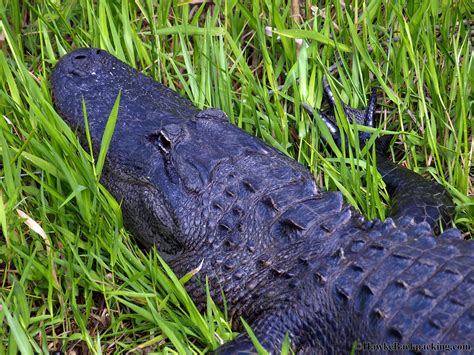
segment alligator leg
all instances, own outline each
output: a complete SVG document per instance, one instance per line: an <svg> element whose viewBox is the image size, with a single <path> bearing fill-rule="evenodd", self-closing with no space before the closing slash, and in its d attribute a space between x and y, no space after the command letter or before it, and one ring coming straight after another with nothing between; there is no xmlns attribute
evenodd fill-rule
<svg viewBox="0 0 474 355"><path fill-rule="evenodd" d="M389 215L396 223L408 222L412 220L416 223L427 222L435 232L439 232L440 224L445 226L451 223L454 210L454 204L449 194L443 186L435 182L426 179L412 171L395 164L387 159L385 155L387 140L379 137L376 142L377 167L386 185L391 198L391 209ZM348 120L352 122L370 127L375 127L374 115L376 102L376 94L374 90L369 101L369 106L364 110L353 109L341 100L341 104ZM319 118L324 122L331 134L336 144L341 147L341 136L332 114L319 111ZM327 81L323 78L323 85L326 96L333 111L336 106L334 95ZM363 146L370 137L370 132L359 132L359 142ZM303 106L308 110L308 105Z"/></svg>
<svg viewBox="0 0 474 355"><path fill-rule="evenodd" d="M273 312L265 314L251 324L251 328L259 343L265 350L274 354L280 353L284 338L286 333L292 333L292 328L296 328L294 324L288 321L294 313L280 309L277 309ZM218 348L216 353L220 355L225 354L256 354L258 353L255 346L245 330L232 341Z"/></svg>

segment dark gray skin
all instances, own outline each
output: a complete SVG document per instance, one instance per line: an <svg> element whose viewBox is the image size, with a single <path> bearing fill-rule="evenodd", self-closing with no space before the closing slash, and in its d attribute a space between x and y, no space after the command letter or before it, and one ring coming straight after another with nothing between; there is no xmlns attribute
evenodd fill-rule
<svg viewBox="0 0 474 355"><path fill-rule="evenodd" d="M331 352L348 352L355 341L375 343L456 344L474 344L474 243L462 240L458 230L450 229L435 238L433 229L442 218L448 223L453 203L442 187L388 161L379 154L378 167L389 189L395 208L385 222L367 221L343 201L340 192L321 192L306 168L229 123L224 113L216 109L201 111L176 93L133 69L106 52L98 49L79 49L63 57L56 66L51 77L55 106L66 122L76 130L84 143L82 99L86 104L93 147L97 152L107 119L119 92L121 96L118 119L101 181L122 204L125 224L139 242L146 246L155 245L179 277L202 264L201 271L185 286L201 310L207 305L202 282L208 277L213 298L219 303L222 288L234 323L240 331L239 317L243 317L250 325L263 346L274 353L278 353L287 332L293 349L300 353ZM222 353L251 352L256 351L248 336L244 333L217 350ZM360 111L344 106L348 118L373 126L374 95L367 110ZM329 115L321 114L337 141L339 134ZM329 87L325 84L329 102L335 102Z"/></svg>

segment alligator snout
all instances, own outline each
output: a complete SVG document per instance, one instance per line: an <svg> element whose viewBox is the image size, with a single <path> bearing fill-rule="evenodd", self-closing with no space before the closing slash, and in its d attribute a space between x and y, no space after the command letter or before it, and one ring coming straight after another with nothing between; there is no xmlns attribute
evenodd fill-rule
<svg viewBox="0 0 474 355"><path fill-rule="evenodd" d="M72 76L81 77L85 77L90 75L94 75L94 65L99 62L103 52L99 49L82 48L74 52L69 55L64 57L61 61L61 65L64 73Z"/></svg>

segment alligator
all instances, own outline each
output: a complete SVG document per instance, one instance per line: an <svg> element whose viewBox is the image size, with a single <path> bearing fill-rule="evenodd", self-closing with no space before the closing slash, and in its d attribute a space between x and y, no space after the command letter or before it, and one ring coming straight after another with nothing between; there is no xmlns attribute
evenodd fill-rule
<svg viewBox="0 0 474 355"><path fill-rule="evenodd" d="M389 191L392 207L388 219L370 221L344 202L341 193L321 191L307 168L230 123L224 112L214 108L200 110L182 96L129 66L104 50L80 48L58 60L50 78L54 103L58 113L76 131L82 144L87 146L83 108L87 111L90 138L96 155L112 106L119 101L118 117L100 181L122 204L124 225L143 247L155 247L179 277L200 266L200 271L184 286L200 309L206 308L206 291L204 286L208 280L212 298L222 307L222 292L235 328L242 331L241 317L249 324L263 348L272 353L278 353L287 335L293 351L300 353L348 352L355 346L360 349L419 349L448 350L441 346L474 346L474 242L463 240L459 229L449 228L438 236L436 230L443 223L450 223L453 211L453 201L442 186L387 160L379 142L377 152L377 167ZM376 97L374 92L366 110L357 110L341 102L346 118L373 127ZM247 332L243 332L233 340L217 349L217 353L251 353L257 350ZM334 120L335 98L328 83L323 83L328 103L334 108L315 115L325 123L337 142L341 145L342 139ZM363 145L370 133L360 132L360 141Z"/></svg>

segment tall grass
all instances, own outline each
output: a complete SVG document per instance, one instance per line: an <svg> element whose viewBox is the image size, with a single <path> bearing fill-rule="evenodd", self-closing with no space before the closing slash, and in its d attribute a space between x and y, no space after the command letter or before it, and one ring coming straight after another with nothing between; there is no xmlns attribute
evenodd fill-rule
<svg viewBox="0 0 474 355"><path fill-rule="evenodd" d="M155 252L146 253L138 248L123 228L119 204L98 182L100 170L53 108L48 78L57 59L74 48L87 46L103 48L192 100L199 108L218 107L227 112L231 121L309 167L322 188L342 191L346 199L369 218L384 218L388 196L372 162L370 148L358 153L362 159L329 154L331 149L323 144L319 134L323 128L302 110L302 102L319 108L322 104L322 76L326 75L336 93L352 107L365 107L372 87L379 87L380 128L373 133L395 135L390 146L391 159L445 185L456 203L455 225L468 237L474 228L472 189L472 65L471 2L398 1L394 2L321 2L301 8L301 22L294 19L289 1L176 1L96 2L83 0L24 2L1 0L0 5L0 144L2 163L0 186L0 277L0 353L40 353L59 348L96 353L133 351L200 352L214 349L234 336L224 313L209 300L207 311L199 313L181 284ZM350 141L354 142L354 126L341 122Z"/></svg>

